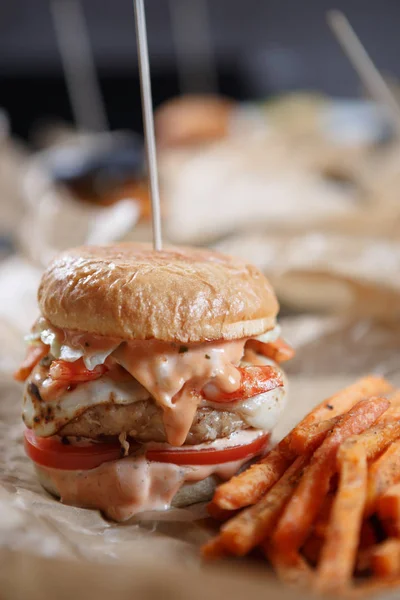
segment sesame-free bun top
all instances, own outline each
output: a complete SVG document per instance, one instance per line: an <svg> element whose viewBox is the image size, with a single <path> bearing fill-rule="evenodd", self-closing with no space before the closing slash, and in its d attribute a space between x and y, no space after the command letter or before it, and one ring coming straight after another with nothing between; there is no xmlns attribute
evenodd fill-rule
<svg viewBox="0 0 400 600"><path fill-rule="evenodd" d="M271 285L258 269L231 257L210 250L181 247L169 247L157 252L148 244L126 243L114 245L78 247L62 253L49 265L42 278L38 293L39 306L44 317L57 327L124 339L155 339L164 341L195 342L256 336L272 328L279 307Z"/></svg>

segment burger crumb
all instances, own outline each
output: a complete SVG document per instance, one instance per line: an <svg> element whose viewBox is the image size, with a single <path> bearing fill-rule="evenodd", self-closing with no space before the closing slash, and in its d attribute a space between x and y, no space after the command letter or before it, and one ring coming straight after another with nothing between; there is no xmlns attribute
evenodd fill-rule
<svg viewBox="0 0 400 600"><path fill-rule="evenodd" d="M179 348L179 354L185 353L189 351L189 348L187 346L181 345Z"/></svg>
<svg viewBox="0 0 400 600"><path fill-rule="evenodd" d="M66 436L62 436L61 441L62 444L65 445L70 445L70 441L69 440Z"/></svg>
<svg viewBox="0 0 400 600"><path fill-rule="evenodd" d="M327 404L326 407L327 409L332 410L334 409L334 406L331 404Z"/></svg>
<svg viewBox="0 0 400 600"><path fill-rule="evenodd" d="M209 356L211 355L206 354L205 353L205 358L208 359L212 358Z"/></svg>

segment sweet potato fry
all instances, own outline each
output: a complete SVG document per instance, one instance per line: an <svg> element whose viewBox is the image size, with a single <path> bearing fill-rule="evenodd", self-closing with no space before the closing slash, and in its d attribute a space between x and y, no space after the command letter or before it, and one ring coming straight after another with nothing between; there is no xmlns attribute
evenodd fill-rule
<svg viewBox="0 0 400 600"><path fill-rule="evenodd" d="M226 521L236 515L236 511L226 510L222 509L213 502L210 502L207 506L207 511L210 516L214 519L222 522Z"/></svg>
<svg viewBox="0 0 400 600"><path fill-rule="evenodd" d="M318 563L323 543L323 539L312 534L306 541L301 550L301 554L307 561L311 566L315 567Z"/></svg>
<svg viewBox="0 0 400 600"><path fill-rule="evenodd" d="M275 571L280 580L290 585L303 588L310 587L313 580L313 575L312 571L300 554L296 552L287 553L281 551L275 547L268 541L263 544L262 548L265 554Z"/></svg>
<svg viewBox="0 0 400 600"><path fill-rule="evenodd" d="M260 461L254 464L247 470L234 477L229 481L219 486L214 494L213 503L223 510L233 510L254 504L278 481L295 458L294 454L288 451L286 441L282 440L283 441L274 448Z"/></svg>
<svg viewBox="0 0 400 600"><path fill-rule="evenodd" d="M373 460L380 454L395 440L400 437L400 421L394 421L382 422L380 417L374 426L368 429L361 434L348 439L345 443L346 447L353 444L362 445L366 452L367 460ZM385 416L386 412L382 415Z"/></svg>
<svg viewBox="0 0 400 600"><path fill-rule="evenodd" d="M48 354L49 350L49 346L40 342L30 345L27 349L26 356L19 368L13 375L15 380L21 382L25 382L38 362Z"/></svg>
<svg viewBox="0 0 400 600"><path fill-rule="evenodd" d="M324 539L326 536L328 526L333 503L334 497L332 494L328 494L324 499L319 512L315 520L313 527L313 534L320 539Z"/></svg>
<svg viewBox="0 0 400 600"><path fill-rule="evenodd" d="M257 504L244 510L238 515L222 526L220 535L223 544L231 554L242 556L246 554L253 548L265 540L272 530L303 473L304 468L308 462L308 457L298 457L281 478Z"/></svg>
<svg viewBox="0 0 400 600"><path fill-rule="evenodd" d="M400 540L396 539L389 539L384 542L376 546L373 550L371 558L371 564L373 572L378 576L383 577L395 576L400 574Z"/></svg>
<svg viewBox="0 0 400 600"><path fill-rule="evenodd" d="M298 486L286 507L278 523L273 537L274 543L279 550L288 552L299 549L304 543L308 535L312 524L328 491L331 478L336 468L336 458L337 450L344 440L356 434L361 433L371 426L388 407L389 403L386 399L378 398L360 402L344 415L314 454Z"/></svg>
<svg viewBox="0 0 400 600"><path fill-rule="evenodd" d="M400 389L395 389L389 396L388 398L391 403L391 404L393 407L398 406L400 406Z"/></svg>
<svg viewBox="0 0 400 600"><path fill-rule="evenodd" d="M398 537L400 534L400 484L395 484L388 489L377 501L377 512L379 517L383 523L385 528L389 535Z"/></svg>
<svg viewBox="0 0 400 600"><path fill-rule="evenodd" d="M393 388L385 379L374 376L369 376L359 380L355 383L329 398L318 405L294 428L290 435L290 444L293 449L298 450L301 454L301 450L307 442L310 427L314 424L329 420L346 412L361 400L370 398L374 396L385 395L391 392Z"/></svg>
<svg viewBox="0 0 400 600"><path fill-rule="evenodd" d="M365 515L371 515L376 508L378 499L390 487L394 484L400 482L400 440L395 440L386 450L370 467L368 478L367 495L367 500L365 510Z"/></svg>
<svg viewBox="0 0 400 600"><path fill-rule="evenodd" d="M399 483L392 486L385 491L383 495L379 498L378 505L378 515L382 518L393 517L397 518L400 517L400 483Z"/></svg>
<svg viewBox="0 0 400 600"><path fill-rule="evenodd" d="M400 420L400 405L395 405L391 406L389 410L388 409L387 414L382 415L382 416L379 422L383 424Z"/></svg>
<svg viewBox="0 0 400 600"><path fill-rule="evenodd" d="M398 526L395 522L390 519L380 520L381 525L387 536L387 537L392 538L397 538L398 536Z"/></svg>
<svg viewBox="0 0 400 600"><path fill-rule="evenodd" d="M359 548L357 554L355 566L355 573L359 575L364 575L371 572L372 547L367 547L365 548Z"/></svg>
<svg viewBox="0 0 400 600"><path fill-rule="evenodd" d="M333 428L337 423L340 417L336 416L331 419L316 423L310 426L300 430L296 429L293 431L290 442L290 448L298 455L303 455L315 451L321 444L324 440L326 436Z"/></svg>
<svg viewBox="0 0 400 600"><path fill-rule="evenodd" d="M273 342L266 343L256 340L249 340L247 343L247 347L256 352L271 359L278 363L286 362L292 358L295 354L295 350L281 338L279 338Z"/></svg>
<svg viewBox="0 0 400 600"><path fill-rule="evenodd" d="M395 405L390 408L387 412L387 414L382 415L381 419L379 420L379 424L383 424L384 425L389 423L398 422L400 419L400 405Z"/></svg>
<svg viewBox="0 0 400 600"><path fill-rule="evenodd" d="M378 421L378 423L385 423L400 420L400 390L396 390L387 397L390 402L390 406L386 412L382 415Z"/></svg>
<svg viewBox="0 0 400 600"><path fill-rule="evenodd" d="M211 539L207 542L201 547L201 553L203 557L208 560L213 560L218 559L229 556L229 554L225 548L223 544L220 536L215 536L217 537Z"/></svg>
<svg viewBox="0 0 400 600"><path fill-rule="evenodd" d="M360 534L359 544L355 567L355 573L359 575L364 575L371 571L371 557L373 548L377 542L377 537L373 526L369 520L367 520L362 523Z"/></svg>
<svg viewBox="0 0 400 600"><path fill-rule="evenodd" d="M392 386L383 378L372 376L368 376L358 381L354 384L321 403L303 419L297 427L291 432L273 449L263 459L229 481L219 486L214 495L213 502L219 507L226 510L234 510L254 504L274 485L297 456L294 441L299 434L301 439L299 443L301 448L311 447L308 431L311 426L339 415L347 410L363 398L367 398L379 394L387 394L392 390ZM318 433L324 439L324 425ZM312 442L317 448L318 442Z"/></svg>
<svg viewBox="0 0 400 600"><path fill-rule="evenodd" d="M339 448L338 457L340 476L339 487L332 508L331 516L324 545L322 549L316 577L316 588L322 592L344 589L350 581L356 564L357 550L366 495L367 477L367 462L365 450L361 444L353 444Z"/></svg>
<svg viewBox="0 0 400 600"><path fill-rule="evenodd" d="M297 427L303 427L307 425L329 419L342 414L350 409L361 400L369 399L373 397L389 394L393 389L389 382L380 377L371 375L357 381L348 387L332 396L315 407L300 423Z"/></svg>
<svg viewBox="0 0 400 600"><path fill-rule="evenodd" d="M360 533L360 537L359 544L360 548L369 548L377 543L377 537L373 526L369 520L365 520L367 521L363 521Z"/></svg>

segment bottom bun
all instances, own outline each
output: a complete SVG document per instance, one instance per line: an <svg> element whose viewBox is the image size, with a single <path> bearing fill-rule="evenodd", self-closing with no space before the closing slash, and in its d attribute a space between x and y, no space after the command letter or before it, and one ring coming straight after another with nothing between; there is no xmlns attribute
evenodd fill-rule
<svg viewBox="0 0 400 600"><path fill-rule="evenodd" d="M170 506L180 508L201 502L210 501L216 488L221 482L221 479L215 475L211 475L205 479L197 482L189 483L184 484L175 495Z"/></svg>
<svg viewBox="0 0 400 600"><path fill-rule="evenodd" d="M114 460L106 461L93 468L87 468L88 462L75 461L74 466L85 463L86 469L66 469L41 465L33 461L38 478L44 489L67 505L98 510L109 519L118 522L126 521L138 513L152 511L163 511L171 507L183 507L209 500L212 496L215 489L222 481L226 481L253 462L259 454L265 451L270 436L263 431L249 430L236 435L233 440L223 438L214 448L227 451L231 446L234 451L230 456L237 459L213 464L204 464L178 465L174 463L148 460L143 452L136 453ZM238 458L236 448L241 445L245 448L244 456ZM217 459L227 455L217 454Z"/></svg>
<svg viewBox="0 0 400 600"><path fill-rule="evenodd" d="M182 508L194 504L207 501L211 499L216 488L222 480L216 475L211 475L206 478L196 482L188 483L184 483L172 499L171 506L177 508ZM41 467L40 465L34 464L34 466L39 482L46 491L60 500L61 495L55 483L46 468Z"/></svg>
<svg viewBox="0 0 400 600"><path fill-rule="evenodd" d="M43 488L52 495L59 499L60 499L60 494L55 484L52 479L48 474L45 469L34 463L34 468L39 481Z"/></svg>

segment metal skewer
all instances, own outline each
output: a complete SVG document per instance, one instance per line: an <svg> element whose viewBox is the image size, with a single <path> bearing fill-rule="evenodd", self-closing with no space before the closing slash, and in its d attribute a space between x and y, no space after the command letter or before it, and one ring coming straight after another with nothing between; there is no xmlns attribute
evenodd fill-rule
<svg viewBox="0 0 400 600"><path fill-rule="evenodd" d="M151 87L145 14L143 0L134 0L135 19L140 77L142 105L147 163L149 174L150 189L152 212L153 246L155 250L162 250L161 222L160 203L155 139Z"/></svg>
<svg viewBox="0 0 400 600"><path fill-rule="evenodd" d="M398 133L400 133L400 107L394 95L381 74L371 59L363 45L346 17L341 11L334 10L327 13L327 20L329 25L346 55L356 71L365 87L376 102L386 107L390 115Z"/></svg>
<svg viewBox="0 0 400 600"><path fill-rule="evenodd" d="M99 132L108 130L107 116L97 76L84 14L79 0L52 0L50 6L53 22L62 63L69 97L76 126L80 129Z"/></svg>

